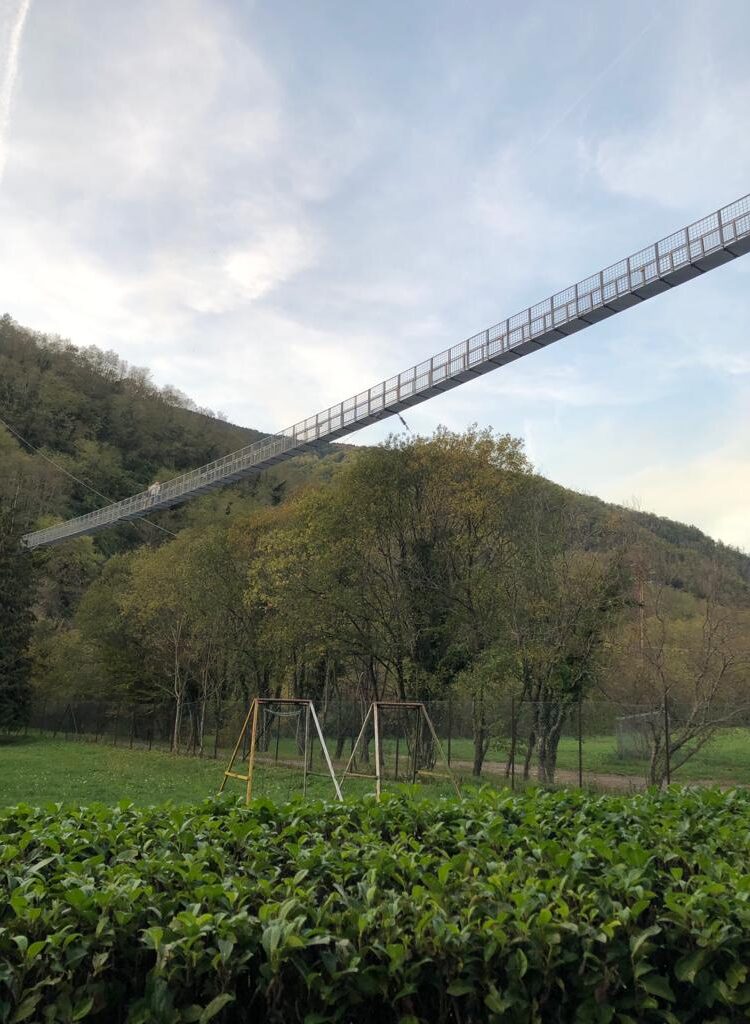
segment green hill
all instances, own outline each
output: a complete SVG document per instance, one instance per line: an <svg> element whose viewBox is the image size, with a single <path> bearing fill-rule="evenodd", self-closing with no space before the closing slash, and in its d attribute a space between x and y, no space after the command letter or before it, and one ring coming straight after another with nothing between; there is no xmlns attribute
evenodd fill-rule
<svg viewBox="0 0 750 1024"><path fill-rule="evenodd" d="M92 347L81 349L62 339L41 335L21 327L7 315L0 318L0 418L10 430L0 430L0 455L3 471L0 483L0 500L19 502L19 515L25 528L44 523L50 518L68 518L102 506L105 497L114 501L146 488L154 479L165 479L218 458L268 434L232 424L199 407L176 389L155 387L147 370L129 365L115 354ZM292 481L307 480L321 457L305 455L281 474L273 472L231 490L232 496L256 495L259 503L277 503ZM107 554L131 545L144 535L143 528L121 527L95 542ZM156 518L174 531L195 518L195 510L185 509ZM226 493L202 501L202 508L226 507L229 499Z"/></svg>
<svg viewBox="0 0 750 1024"><path fill-rule="evenodd" d="M0 511L13 508L16 529L28 530L99 507L107 499L116 500L248 444L264 434L226 422L173 389L154 386L146 370L129 366L113 352L77 348L69 342L28 331L6 316L0 319L0 417L8 429L0 428ZM239 522L238 561L249 558L244 538L252 535L252 521L309 485L324 486L341 464L350 464L352 448L331 446L320 454L306 454L243 483L202 497L154 518L155 527L139 522L38 552L35 558L39 583L36 599L35 673L49 679L66 666L65 644L72 643L71 659L85 661L101 625L85 626L93 606L117 591L119 577L130 573L133 565L116 559L146 545L154 548L190 527L196 538ZM750 557L709 538L698 529L648 513L613 507L593 497L567 491L537 477L538 490L576 510L576 550L606 553L627 545L636 578L643 564L642 581L668 590L667 616L693 618L718 567L722 574L722 600L739 609L750 607ZM261 631L255 641L246 629L234 670L245 689L266 685L284 659L289 660L292 641L279 632L271 641ZM249 681L247 666L262 642L271 650L256 682ZM121 672L134 678L142 671L137 650ZM115 632L110 649L115 662L129 636ZM234 601L242 603L246 577L239 576ZM101 663L97 660L88 677L96 683ZM50 658L59 666L48 671ZM110 685L102 679L103 694Z"/></svg>
<svg viewBox="0 0 750 1024"><path fill-rule="evenodd" d="M81 514L104 503L94 490L114 501L147 487L155 479L164 479L220 457L268 434L227 422L173 388L153 385L148 370L128 365L113 352L75 346L71 342L22 328L7 315L0 318L0 419L41 454L35 454L8 430L0 430L0 500L20 502L24 527ZM646 512L622 509L622 515L650 548L661 551L670 570L666 584L701 595L698 580L706 563L719 560L736 582L738 596L750 586L750 556L711 539L697 528ZM176 533L183 525L250 505L277 504L284 496L314 479L324 479L334 464L347 457L347 446L337 445L320 455L307 454L261 476L155 519ZM613 540L607 525L613 507L592 496L574 495L589 523L591 547L607 547ZM149 531L124 526L95 540L95 545L107 554L139 543ZM61 469L90 485L92 490L66 476Z"/></svg>

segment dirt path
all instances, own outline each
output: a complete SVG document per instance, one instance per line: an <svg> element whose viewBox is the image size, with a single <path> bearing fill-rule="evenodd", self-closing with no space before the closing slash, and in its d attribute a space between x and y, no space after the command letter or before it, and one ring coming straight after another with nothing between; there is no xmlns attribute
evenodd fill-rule
<svg viewBox="0 0 750 1024"><path fill-rule="evenodd" d="M584 786L592 786L602 789L617 792L634 792L645 788L645 780L640 776L630 776L611 773L599 773L584 771L583 776ZM579 777L577 771L558 769L556 773L556 783L577 786ZM506 767L504 763L492 762L485 762L482 772L483 776L488 775L505 777ZM452 768L462 775L470 775L473 762L453 759L451 764ZM536 781L532 774L530 782ZM521 778L521 773L517 773L517 778Z"/></svg>
<svg viewBox="0 0 750 1024"><path fill-rule="evenodd" d="M627 793L645 790L647 784L644 776L595 772L583 770L583 788L592 787L606 791ZM750 789L750 784L730 780L692 779L682 780L678 778L674 782L692 786L725 789ZM556 784L563 784L577 787L579 779L578 772L573 770L558 769L555 778ZM488 775L505 777L506 767L504 763L486 762L483 766L483 776ZM471 773L473 762L453 759L451 766L465 777ZM532 773L529 782L537 781ZM517 773L516 779L521 777L521 773Z"/></svg>

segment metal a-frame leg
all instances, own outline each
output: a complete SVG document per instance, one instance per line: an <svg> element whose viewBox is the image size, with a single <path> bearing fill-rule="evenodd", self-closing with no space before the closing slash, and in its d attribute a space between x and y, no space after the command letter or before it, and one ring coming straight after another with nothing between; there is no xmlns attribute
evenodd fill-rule
<svg viewBox="0 0 750 1024"><path fill-rule="evenodd" d="M338 800L343 801L341 790L335 775L329 753L315 709L314 705L311 701L309 711L320 741L328 769L336 794Z"/></svg>
<svg viewBox="0 0 750 1024"><path fill-rule="evenodd" d="M228 777L237 778L243 781L247 781L246 776L241 776L237 773L233 771L235 761L247 729L249 723L254 713L257 702L257 698L252 701L242 726L228 765L225 771L219 791L219 794L223 793L226 783Z"/></svg>

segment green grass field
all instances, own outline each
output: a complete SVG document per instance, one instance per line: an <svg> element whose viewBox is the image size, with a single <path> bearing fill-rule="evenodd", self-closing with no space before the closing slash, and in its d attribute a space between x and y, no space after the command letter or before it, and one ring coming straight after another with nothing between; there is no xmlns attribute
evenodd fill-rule
<svg viewBox="0 0 750 1024"><path fill-rule="evenodd" d="M37 805L60 801L85 805L94 802L115 803L122 799L130 800L140 807L167 802L188 803L204 799L218 791L226 765L225 760L206 759L99 744L32 737L0 737L0 807L22 802ZM302 786L301 774L282 769L273 773L258 768L255 780L256 794L276 799L287 799ZM314 776L308 783L309 793L321 797L332 792L332 786ZM229 779L227 790L238 795L244 792L243 783Z"/></svg>
<svg viewBox="0 0 750 1024"><path fill-rule="evenodd" d="M711 782L722 785L735 783L741 785L750 785L750 730L737 728L724 730L714 738L688 762L674 772L674 781L687 783L696 782ZM610 736L586 738L584 742L584 766L586 774L618 774L644 777L646 768L646 761L623 759L618 756L614 738ZM577 741L570 739L561 741L558 764L561 769L577 770L578 760Z"/></svg>
<svg viewBox="0 0 750 1024"><path fill-rule="evenodd" d="M741 728L723 729L686 763L674 771L674 781L688 784L693 782L750 785L750 730ZM618 755L616 738L611 735L585 737L583 743L584 782L596 785L596 777L623 776L632 780L634 785L643 784L648 770L647 761L635 758L624 758ZM566 776L561 781L571 781L569 775L578 773L579 755L577 738L568 736L561 739L558 755L558 770ZM451 758L454 769L461 773L469 773L473 757L473 748L471 740L459 737L451 742ZM490 748L485 763L488 783L504 769L508 755L508 740ZM521 747L517 756L517 773L520 773L524 753ZM393 758L392 743L385 742L386 757Z"/></svg>
<svg viewBox="0 0 750 1024"><path fill-rule="evenodd" d="M741 785L750 785L750 730L741 728L722 730L686 764L674 772L674 781L687 783L696 782L712 782L722 785L734 783ZM583 763L585 776L608 775L621 775L643 780L647 770L647 761L618 756L616 741L612 735L584 737L583 748ZM576 738L564 737L559 746L558 769L568 772L578 772L578 746ZM469 740L459 740L452 743L452 756L454 760L470 760L473 751ZM487 761L489 766L493 761L505 763L507 744L502 750L490 751Z"/></svg>
<svg viewBox="0 0 750 1024"><path fill-rule="evenodd" d="M674 771L674 781L750 785L750 730L741 728L723 729L685 764ZM585 782L596 785L596 777L622 776L636 785L643 785L649 765L644 759L622 757L618 754L616 738L612 735L584 736L583 745L583 766ZM578 775L579 754L577 738L572 735L561 738L558 755L558 766L563 784L572 781L570 775ZM491 746L484 763L486 782L497 784L504 773L510 744L506 739ZM450 747L451 762L455 773L465 778L470 775L473 758L473 742L467 738L453 738ZM387 738L383 744L385 759L388 770L393 771L395 759L395 741ZM283 739L278 752L281 758L294 758L298 756L292 739ZM518 778L521 772L524 752L523 739L519 738L516 769ZM404 757L403 742L401 748L401 771L407 770L408 757ZM335 748L335 737L330 735L327 739L330 751ZM443 749L447 754L448 746L443 738ZM344 757L349 753L348 745Z"/></svg>
<svg viewBox="0 0 750 1024"><path fill-rule="evenodd" d="M36 807L56 801L86 805L96 802L112 804L124 799L141 807L169 802L187 804L217 794L228 758L206 759L85 742L54 740L43 737L7 737L0 737L0 807L24 802ZM272 770L258 766L254 778L254 795L283 801L302 791L302 772L282 767ZM313 797L332 798L334 793L331 781L316 775L308 778L308 794ZM351 779L346 784L345 795L355 796L374 791L374 785L365 780ZM226 792L244 796L244 783L229 779ZM428 788L436 794L453 791L439 784Z"/></svg>
<svg viewBox="0 0 750 1024"><path fill-rule="evenodd" d="M23 802L36 806L59 801L85 805L96 801L111 804L126 798L141 807L165 802L190 803L218 792L227 756L221 756L218 761L108 745L109 744L48 739L47 737L0 737L0 807ZM696 757L674 774L674 782L711 782L721 785L750 785L750 731L734 728L714 738ZM642 786L645 766L641 761L619 759L613 737L592 737L584 742L584 784L593 788L610 788L613 776L622 776L623 788ZM284 768L257 768L254 795L284 800L301 791L301 772ZM566 738L561 741L558 763L563 784L576 781L578 765L578 748L575 739ZM469 740L453 740L452 755L455 773L463 777L463 786L473 786L469 773L472 751ZM501 767L506 753L499 749L490 752L483 784L501 787L506 783ZM326 798L334 794L329 781L315 776L308 779L309 795ZM346 784L345 795L360 795L374 790L369 781L353 779ZM422 787L427 794L444 795L453 792L447 784L437 782ZM229 791L239 795L245 791L242 783L229 779ZM292 757L292 751L279 753Z"/></svg>
<svg viewBox="0 0 750 1024"><path fill-rule="evenodd" d="M169 800L180 802L194 801L215 792L220 784L222 767L214 762L112 747L107 745L30 737L7 737L0 740L0 805L24 802L34 805L60 801L88 804L96 801L114 803L121 799L129 799L140 805L156 804Z"/></svg>

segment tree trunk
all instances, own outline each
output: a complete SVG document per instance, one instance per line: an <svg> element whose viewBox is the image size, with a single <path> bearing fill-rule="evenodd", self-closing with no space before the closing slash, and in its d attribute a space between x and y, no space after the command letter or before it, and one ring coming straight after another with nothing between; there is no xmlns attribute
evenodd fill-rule
<svg viewBox="0 0 750 1024"><path fill-rule="evenodd" d="M649 775L648 780L650 785L662 788L666 781L666 760L662 735L658 734L653 739L649 765Z"/></svg>
<svg viewBox="0 0 750 1024"><path fill-rule="evenodd" d="M528 781L530 774L531 764L536 744L536 732L533 726L529 736L527 749L524 761L523 775L524 781Z"/></svg>
<svg viewBox="0 0 750 1024"><path fill-rule="evenodd" d="M567 709L561 702L545 702L540 709L538 721L539 735L539 751L538 778L540 782L547 784L554 784L555 778L557 757L562 728L566 717Z"/></svg>
<svg viewBox="0 0 750 1024"><path fill-rule="evenodd" d="M204 750L204 736L206 713L207 697L205 687L202 694L198 730L198 742L199 756L203 758Z"/></svg>
<svg viewBox="0 0 750 1024"><path fill-rule="evenodd" d="M481 776L482 769L486 750L486 725L483 702L474 700L472 705L473 747L474 747L472 773L477 778Z"/></svg>
<svg viewBox="0 0 750 1024"><path fill-rule="evenodd" d="M175 700L175 710L172 739L171 752L175 753L179 752L179 748L181 732L183 711L183 696L181 690L176 687Z"/></svg>
<svg viewBox="0 0 750 1024"><path fill-rule="evenodd" d="M539 781L548 784L553 784L555 780L556 766L561 729L561 725L555 725L544 735L540 737L538 775Z"/></svg>

